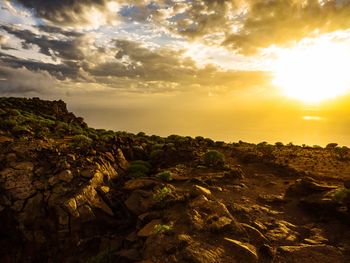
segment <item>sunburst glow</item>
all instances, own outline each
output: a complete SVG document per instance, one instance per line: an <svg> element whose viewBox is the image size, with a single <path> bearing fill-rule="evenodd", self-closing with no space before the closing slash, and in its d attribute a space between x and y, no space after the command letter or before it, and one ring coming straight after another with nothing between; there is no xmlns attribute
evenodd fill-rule
<svg viewBox="0 0 350 263"><path fill-rule="evenodd" d="M350 75L348 71L350 67L350 51L346 45L329 39L319 39L310 43L303 43L292 49L285 49L279 52L278 58L273 67L274 77L273 84L279 87L286 96L300 100L309 103L316 103L325 100L337 97L346 93L350 90Z"/></svg>

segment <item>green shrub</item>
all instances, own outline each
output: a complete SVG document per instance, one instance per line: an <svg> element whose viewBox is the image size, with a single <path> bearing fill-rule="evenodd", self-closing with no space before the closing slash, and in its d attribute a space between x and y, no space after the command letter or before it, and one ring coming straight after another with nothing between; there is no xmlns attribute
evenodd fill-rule
<svg viewBox="0 0 350 263"><path fill-rule="evenodd" d="M126 173L128 177L135 178L139 177L143 177L149 175L151 169L151 165L148 162L140 160L138 160L130 163Z"/></svg>
<svg viewBox="0 0 350 263"><path fill-rule="evenodd" d="M159 173L155 176L165 181L168 181L166 182L172 181L173 177L172 179L172 173L169 171L164 171Z"/></svg>
<svg viewBox="0 0 350 263"><path fill-rule="evenodd" d="M164 151L160 149L156 150L152 150L150 154L150 158L151 162L155 162L159 161L160 158L164 155Z"/></svg>
<svg viewBox="0 0 350 263"><path fill-rule="evenodd" d="M84 135L74 135L72 139L73 146L79 148L84 148L90 146L92 146L91 145L93 141L88 137Z"/></svg>
<svg viewBox="0 0 350 263"><path fill-rule="evenodd" d="M332 197L333 199L334 200L338 202L343 202L348 195L350 195L350 189L344 188L340 188L338 189L334 192Z"/></svg>
<svg viewBox="0 0 350 263"><path fill-rule="evenodd" d="M223 154L222 153L215 150L209 150L211 151L207 151L204 155L204 162L206 166L211 167L217 168L221 168L224 166L225 162L225 158Z"/></svg>
<svg viewBox="0 0 350 263"><path fill-rule="evenodd" d="M169 232L173 230L173 224L171 223L167 225L165 224L159 224L154 226L153 233L156 234L161 233L165 233Z"/></svg>
<svg viewBox="0 0 350 263"><path fill-rule="evenodd" d="M164 146L164 144L157 144L159 143L152 145L152 151L158 150L162 150Z"/></svg>
<svg viewBox="0 0 350 263"><path fill-rule="evenodd" d="M0 122L0 128L6 130L11 130L18 124L16 120L11 118L12 119L7 119Z"/></svg>
<svg viewBox="0 0 350 263"><path fill-rule="evenodd" d="M167 187L164 187L160 189L157 189L153 196L153 199L157 201L161 201L165 199L167 197L172 193L172 190L171 189Z"/></svg>

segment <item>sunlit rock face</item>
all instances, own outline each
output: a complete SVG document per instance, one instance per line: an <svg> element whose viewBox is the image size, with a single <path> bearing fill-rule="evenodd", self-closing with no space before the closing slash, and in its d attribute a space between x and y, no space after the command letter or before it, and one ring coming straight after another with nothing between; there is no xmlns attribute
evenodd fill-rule
<svg viewBox="0 0 350 263"><path fill-rule="evenodd" d="M0 222L0 262L7 262L49 262L156 262L208 262L306 262L315 257L321 262L347 262L349 239L345 234L348 228L350 197L349 183L350 151L347 147L339 147L337 143L329 143L327 147L316 147L261 143L257 145L243 142L235 143L216 142L208 138L173 135L163 137L142 133L135 134L90 128L79 118L68 112L63 101L53 102L36 99L0 98Z"/></svg>

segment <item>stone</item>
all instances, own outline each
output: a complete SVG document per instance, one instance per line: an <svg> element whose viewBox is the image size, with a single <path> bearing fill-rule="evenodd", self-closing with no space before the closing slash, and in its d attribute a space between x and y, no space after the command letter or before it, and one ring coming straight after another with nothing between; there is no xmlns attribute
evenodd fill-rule
<svg viewBox="0 0 350 263"><path fill-rule="evenodd" d="M230 230L232 225L231 225L233 220L232 219L225 216L220 217L214 216L210 218L209 218L206 223L206 227L212 232L216 233L229 231Z"/></svg>
<svg viewBox="0 0 350 263"><path fill-rule="evenodd" d="M244 229L247 233L250 241L251 241L255 244L262 245L269 243L269 242L265 236L257 229L256 228L245 223L240 223L240 224Z"/></svg>
<svg viewBox="0 0 350 263"><path fill-rule="evenodd" d="M138 261L142 259L141 255L139 251L140 250L134 249L125 249L118 252L117 251L117 255L121 258L133 261Z"/></svg>
<svg viewBox="0 0 350 263"><path fill-rule="evenodd" d="M0 183L2 183L2 188L7 192L9 197L14 200L22 200L26 199L34 194L36 190L32 185L32 180L33 174L26 170L15 170L12 168L6 168L0 172Z"/></svg>
<svg viewBox="0 0 350 263"><path fill-rule="evenodd" d="M71 170L64 170L57 175L58 179L64 182L68 183L72 181L73 179L74 178L72 173Z"/></svg>
<svg viewBox="0 0 350 263"><path fill-rule="evenodd" d="M152 179L142 178L137 178L139 179L134 179L127 181L123 187L123 189L131 191L132 190L148 188L151 188L158 184L158 181Z"/></svg>
<svg viewBox="0 0 350 263"><path fill-rule="evenodd" d="M236 240L228 238L224 238L224 240L228 243L230 247L233 251L234 255L235 255L241 260L245 260L241 262L252 263L257 263L258 261L258 255L256 249L253 245Z"/></svg>
<svg viewBox="0 0 350 263"><path fill-rule="evenodd" d="M84 196L91 208L97 208L101 210L109 215L113 216L114 214L110 207L104 202L98 194L94 187L90 185L86 186L86 188L85 186L79 194Z"/></svg>
<svg viewBox="0 0 350 263"><path fill-rule="evenodd" d="M13 168L17 170L23 170L27 171L32 172L34 168L34 164L31 162L19 162L21 163L16 163L12 165L12 169Z"/></svg>
<svg viewBox="0 0 350 263"><path fill-rule="evenodd" d="M72 199L68 199L64 204L65 209L66 208L69 213L75 217L79 217L79 212L77 210L77 204L74 198L70 198Z"/></svg>
<svg viewBox="0 0 350 263"><path fill-rule="evenodd" d="M345 188L348 189L350 189L350 180L345 180L343 183Z"/></svg>
<svg viewBox="0 0 350 263"><path fill-rule="evenodd" d="M207 263L217 263L226 262L222 260L225 252L223 248L219 247L215 247L202 244L198 242L192 242L181 252L182 258L183 260L178 262L186 262Z"/></svg>
<svg viewBox="0 0 350 263"><path fill-rule="evenodd" d="M121 149L119 147L116 152L116 156L115 157L117 158L115 158L119 167L123 170L125 171L128 168L129 164L127 160L126 160L124 155Z"/></svg>
<svg viewBox="0 0 350 263"><path fill-rule="evenodd" d="M140 237L147 237L152 235L155 234L155 226L159 225L163 222L159 219L154 219L156 220L153 220L147 224L139 231L138 231L137 235Z"/></svg>
<svg viewBox="0 0 350 263"><path fill-rule="evenodd" d="M266 233L266 237L271 241L283 241L291 243L291 244L297 241L299 234L293 229L296 229L296 226L288 222L282 220L274 222L270 227L271 229Z"/></svg>
<svg viewBox="0 0 350 263"><path fill-rule="evenodd" d="M244 173L241 168L230 168L230 170L224 172L224 177L232 179L244 179L245 177Z"/></svg>
<svg viewBox="0 0 350 263"><path fill-rule="evenodd" d="M303 244L298 246L282 246L277 249L277 251L280 257L283 257L286 263L303 263L320 262L324 263L345 262L344 257L340 251L336 248L332 246L326 245L307 245Z"/></svg>
<svg viewBox="0 0 350 263"><path fill-rule="evenodd" d="M190 195L194 197L196 197L202 195L207 196L205 197L210 197L212 193L211 192L209 189L203 187L198 185L194 185L191 190L191 191Z"/></svg>
<svg viewBox="0 0 350 263"><path fill-rule="evenodd" d="M317 183L314 179L310 177L305 177L307 178L298 179L293 185L289 186L289 187L286 192L286 196L298 197L311 195L312 194L324 192L336 189L337 188L336 186L332 186L324 185Z"/></svg>
<svg viewBox="0 0 350 263"><path fill-rule="evenodd" d="M80 173L80 174L82 177L90 179L94 177L95 171L91 169L83 169Z"/></svg>
<svg viewBox="0 0 350 263"><path fill-rule="evenodd" d="M83 222L88 221L93 218L95 217L94 213L89 205L85 204L79 207L78 208L78 212L80 216L80 217Z"/></svg>
<svg viewBox="0 0 350 263"><path fill-rule="evenodd" d="M139 215L149 210L155 203L155 202L152 197L152 193L151 193L147 191L140 190L136 190L132 192L132 193L125 202L125 204L128 209L128 210L137 215Z"/></svg>

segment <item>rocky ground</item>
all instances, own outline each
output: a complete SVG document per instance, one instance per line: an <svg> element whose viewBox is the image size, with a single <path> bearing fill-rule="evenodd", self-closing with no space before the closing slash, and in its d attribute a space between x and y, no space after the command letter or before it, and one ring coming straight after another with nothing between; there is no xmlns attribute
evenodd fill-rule
<svg viewBox="0 0 350 263"><path fill-rule="evenodd" d="M63 101L52 102L35 99L0 98L0 262L7 262L181 262L207 263L218 262L240 262L323 263L350 262L350 155L347 148L330 145L326 148L262 143L257 145L242 142L229 144L199 137L194 138L172 135L166 138L93 129L88 127L83 120L68 112Z"/></svg>

